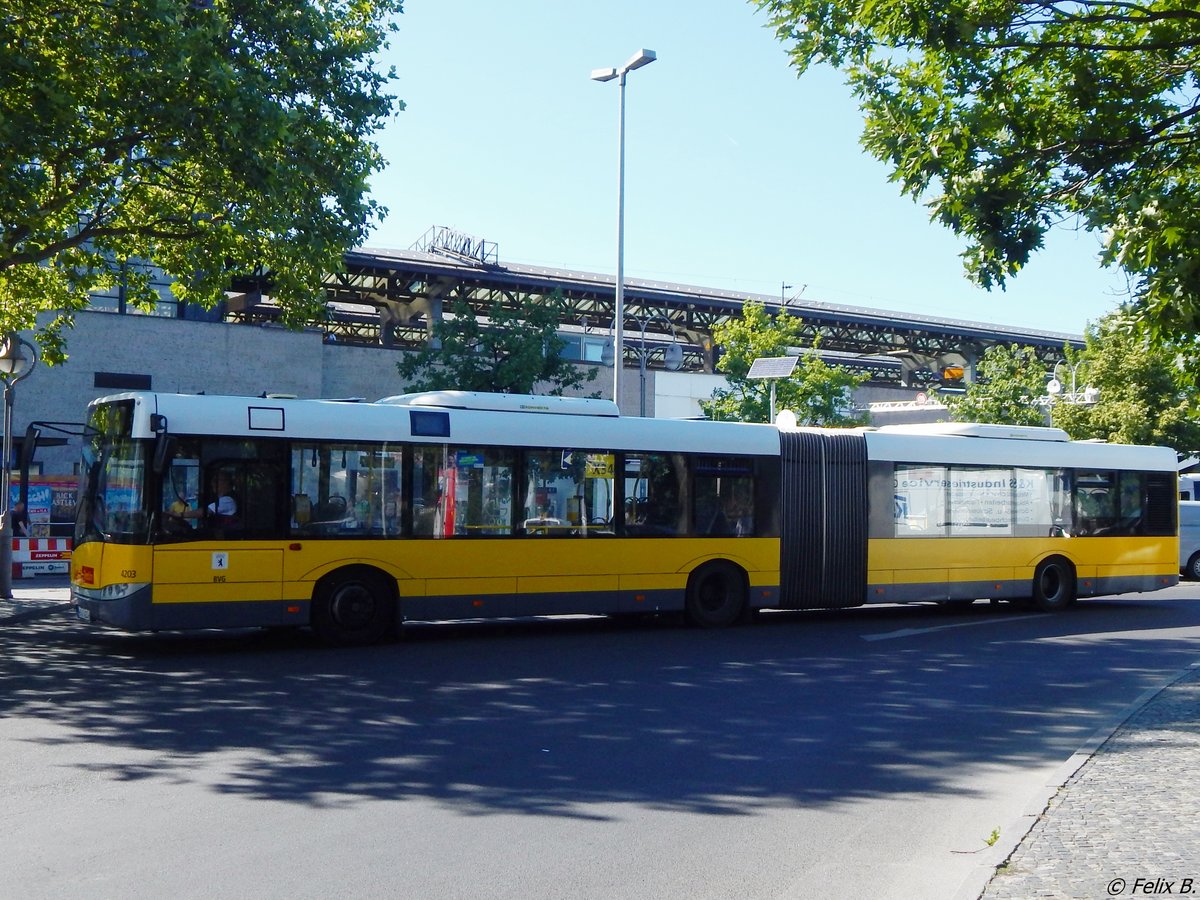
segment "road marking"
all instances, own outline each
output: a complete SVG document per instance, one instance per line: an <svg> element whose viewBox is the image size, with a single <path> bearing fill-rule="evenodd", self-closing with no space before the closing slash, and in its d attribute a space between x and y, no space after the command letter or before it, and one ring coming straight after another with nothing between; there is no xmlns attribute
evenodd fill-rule
<svg viewBox="0 0 1200 900"><path fill-rule="evenodd" d="M910 628L891 632L863 635L859 636L866 641L877 641L903 638L951 629L976 626L1001 622L1012 622L1044 617L1045 613L1018 616L1000 616L976 621L955 623L921 628Z"/></svg>

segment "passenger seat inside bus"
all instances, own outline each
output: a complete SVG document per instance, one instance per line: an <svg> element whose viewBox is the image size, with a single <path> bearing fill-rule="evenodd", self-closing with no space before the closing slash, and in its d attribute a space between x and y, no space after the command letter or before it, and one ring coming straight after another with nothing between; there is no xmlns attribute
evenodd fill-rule
<svg viewBox="0 0 1200 900"><path fill-rule="evenodd" d="M342 520L346 517L347 505L346 499L339 495L331 495L324 501L317 504L315 520L319 522L337 522Z"/></svg>

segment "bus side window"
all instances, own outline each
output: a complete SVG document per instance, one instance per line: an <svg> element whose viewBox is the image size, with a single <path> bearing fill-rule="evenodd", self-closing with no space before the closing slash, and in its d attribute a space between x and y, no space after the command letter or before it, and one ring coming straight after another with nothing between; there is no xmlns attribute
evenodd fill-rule
<svg viewBox="0 0 1200 900"><path fill-rule="evenodd" d="M907 538L940 537L947 535L947 509L949 490L948 468L944 466L897 463L894 468L892 505L894 536Z"/></svg>
<svg viewBox="0 0 1200 900"><path fill-rule="evenodd" d="M517 486L518 520L521 526L519 533L534 536L567 536L576 537L608 532L612 494L614 455L570 448L563 449L529 450L524 453L524 473Z"/></svg>
<svg viewBox="0 0 1200 900"><path fill-rule="evenodd" d="M1118 491L1113 472L1078 471L1076 475L1075 496L1077 530L1081 536L1109 534L1117 524L1117 505Z"/></svg>
<svg viewBox="0 0 1200 900"><path fill-rule="evenodd" d="M693 505L691 534L699 535L741 537L755 535L754 508L755 503L754 466L752 459L698 457L690 459L693 478Z"/></svg>
<svg viewBox="0 0 1200 900"><path fill-rule="evenodd" d="M511 534L513 513L514 453L510 449L476 446L450 446L448 450L448 465L442 476L442 519L434 525L440 533L475 537Z"/></svg>
<svg viewBox="0 0 1200 900"><path fill-rule="evenodd" d="M1143 475L1137 472L1120 472L1119 477L1120 488L1118 502L1118 518L1117 531L1122 534L1131 535L1141 533L1145 514L1144 504L1145 498L1145 489Z"/></svg>
<svg viewBox="0 0 1200 900"><path fill-rule="evenodd" d="M521 523L520 534L535 536L563 535L569 533L572 524L568 519L567 499L578 496L579 490L578 484L582 479L582 453L578 465L570 450L527 450L524 455L524 474L520 480L518 498L520 509L518 519ZM578 526L578 515L573 525Z"/></svg>
<svg viewBox="0 0 1200 900"><path fill-rule="evenodd" d="M184 516L197 506L199 501L201 476L199 446L194 440L184 439L176 442L176 452L163 474L161 497L160 529L164 538L177 540L185 538L197 538L201 536L197 527L198 519Z"/></svg>
<svg viewBox="0 0 1200 900"><path fill-rule="evenodd" d="M687 475L686 458L680 454L626 453L625 458L625 534L640 536L670 536L687 532Z"/></svg>
<svg viewBox="0 0 1200 900"><path fill-rule="evenodd" d="M441 445L424 447L420 446L414 448L410 490L412 514L412 534L418 537L444 537L447 533L446 528L454 529L452 516L448 521L443 501L441 484L446 480L447 450Z"/></svg>

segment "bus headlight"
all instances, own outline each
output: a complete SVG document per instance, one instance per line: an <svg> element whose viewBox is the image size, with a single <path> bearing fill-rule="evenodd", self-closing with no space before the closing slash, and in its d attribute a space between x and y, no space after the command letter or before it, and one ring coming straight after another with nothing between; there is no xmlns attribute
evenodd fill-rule
<svg viewBox="0 0 1200 900"><path fill-rule="evenodd" d="M99 589L85 589L76 585L73 592L78 598L96 601L116 601L126 599L141 590L149 587L149 582L139 582L135 583L116 583L107 585Z"/></svg>
<svg viewBox="0 0 1200 900"><path fill-rule="evenodd" d="M100 594L100 599L108 601L124 599L141 590L149 586L148 582L140 582L138 583L116 583L108 585L101 589Z"/></svg>

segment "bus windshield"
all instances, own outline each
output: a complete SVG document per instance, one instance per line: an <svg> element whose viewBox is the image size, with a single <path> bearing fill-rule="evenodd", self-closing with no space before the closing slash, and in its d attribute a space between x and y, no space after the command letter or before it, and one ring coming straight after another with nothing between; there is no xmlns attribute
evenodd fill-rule
<svg viewBox="0 0 1200 900"><path fill-rule="evenodd" d="M132 403L121 402L98 407L89 419L89 439L85 440L83 458L84 465L74 539L77 545L92 541L106 541L120 543L145 543L148 539L148 520L145 493L147 459L150 442L130 438Z"/></svg>

